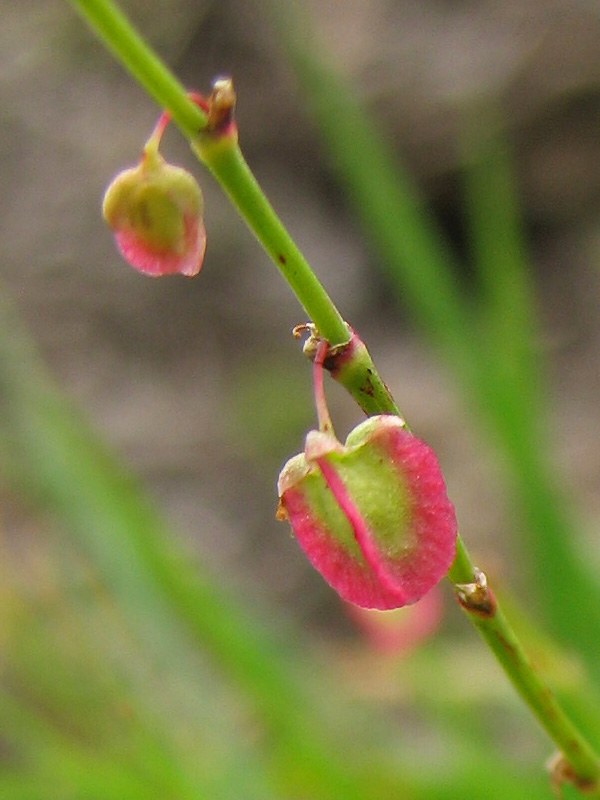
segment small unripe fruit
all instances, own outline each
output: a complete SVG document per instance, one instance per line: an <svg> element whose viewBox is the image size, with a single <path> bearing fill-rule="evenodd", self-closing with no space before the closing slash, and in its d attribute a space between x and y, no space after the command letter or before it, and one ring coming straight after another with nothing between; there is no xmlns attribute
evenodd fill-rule
<svg viewBox="0 0 600 800"><path fill-rule="evenodd" d="M206 237L203 219L203 197L199 185L191 174L184 169L168 164L156 150L147 149L138 165L120 172L112 181L105 194L103 205L103 215L115 234L117 244L124 258L137 270L151 276L179 273L188 276L196 276L202 265L206 243Z"/></svg>

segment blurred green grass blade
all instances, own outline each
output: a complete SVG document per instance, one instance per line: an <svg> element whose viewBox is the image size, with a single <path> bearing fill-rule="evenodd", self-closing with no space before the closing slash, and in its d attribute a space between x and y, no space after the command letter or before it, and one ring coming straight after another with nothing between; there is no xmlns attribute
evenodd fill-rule
<svg viewBox="0 0 600 800"><path fill-rule="evenodd" d="M534 347L540 338L535 297L523 239L523 227L506 127L497 107L489 100L477 104L467 112L463 144L465 172L465 201L468 236L481 292L480 332L487 344L492 373L488 380L494 381L497 406L492 423L499 432L512 464L513 492L531 533L518 542L527 561L527 568L540 592L549 628L558 636L583 651L596 677L600 679L598 644L600 632L600 585L576 548L579 529L578 519L552 468L552 453L545 434L546 416L540 358ZM582 604L594 607L590 614L580 615L575 612Z"/></svg>
<svg viewBox="0 0 600 800"><path fill-rule="evenodd" d="M324 717L301 678L305 657L291 640L272 634L229 597L224 576L219 586L177 548L175 541L159 516L115 458L103 447L48 379L30 343L3 299L0 303L0 438L4 451L3 475L59 514L94 563L107 587L156 656L176 658L185 652L185 636L209 652L257 711L260 722L278 746L268 749L269 771L292 793L297 782L314 798L338 798L341 792L347 800L366 800L383 797L367 766L343 755L350 740L358 752L357 739Z"/></svg>
<svg viewBox="0 0 600 800"><path fill-rule="evenodd" d="M535 597L533 605L538 613L542 612L547 630L561 642L572 647L586 661L587 670L600 686L600 585L593 559L586 553L579 518L565 489L552 465L550 448L539 445L528 446L531 440L524 437L514 448L512 455L512 489L524 523L516 532L516 543L519 547L519 557L526 577L523 592L524 603L529 601L529 588L533 588Z"/></svg>
<svg viewBox="0 0 600 800"><path fill-rule="evenodd" d="M399 680L413 691L417 705L426 719L431 721L438 733L452 742L453 753L452 762L444 779L436 781L436 775L426 770L419 772L416 764L409 768L409 776L429 800L467 796L517 800L551 797L550 778L543 767L553 751L553 745L535 725L528 712L507 684L501 680L501 670L490 654L477 652L477 646L474 642L441 646L439 641L433 640L413 654L411 658L399 665ZM570 693L573 680L565 674L564 680ZM448 691L449 675L452 675L453 691ZM575 682L578 687L582 676L576 675ZM521 747L526 747L527 755L524 760ZM532 652L539 654L535 647ZM585 797L585 793L575 796Z"/></svg>
<svg viewBox="0 0 600 800"><path fill-rule="evenodd" d="M199 643L210 648L226 668L260 699L262 708L276 719L284 701L295 700L298 689L281 656L277 644L228 598L225 590L212 582L176 545L174 538L131 476L91 433L76 410L69 406L48 380L14 319L7 325L6 317L0 327L0 396L2 400L1 434L10 458L7 479L19 478L19 483L56 511L67 521L118 601L141 629L152 621L151 635L186 624Z"/></svg>
<svg viewBox="0 0 600 800"><path fill-rule="evenodd" d="M452 251L415 187L397 159L393 144L373 123L371 115L346 84L320 57L314 45L315 39L303 9L296 3L282 5L272 2L267 4L282 40L282 48L298 76L310 116L317 122L321 139L327 150L326 154L379 257L382 271L389 275L401 301L428 331L434 332L436 340L455 364L462 364L470 373L472 356L468 333L471 329L470 309L458 283L458 270Z"/></svg>
<svg viewBox="0 0 600 800"><path fill-rule="evenodd" d="M0 675L0 730L8 749L8 766L25 777L30 773L43 775L47 786L55 788L55 793L49 792L51 798L60 795L55 787L60 783L70 786L85 798L96 784L112 796L157 796L175 796L192 800L212 788L221 759L215 759L215 768L198 771L186 752L176 750L171 732L173 725L165 715L141 713L136 699L121 686L108 686L100 672L110 673L110 665L103 663L102 649L96 654L97 662L87 662L88 653L74 664L70 649L63 646L62 637L69 634L54 617L50 628L58 635L49 637L36 623L39 610L33 610L33 620L21 617L14 625L14 634L4 640L6 656ZM196 761L206 760L205 754L219 737L213 721L210 738L199 721L195 737ZM231 796L235 798L244 787L249 797L266 797L263 785L260 792L249 792L256 772L249 768L243 782L231 786ZM235 758L238 741L228 742L227 757ZM85 643L80 636L75 649L85 651ZM247 757L240 745L240 759ZM108 790L114 783L117 788L114 793ZM20 643L23 636L32 642ZM133 788L125 793L125 785Z"/></svg>
<svg viewBox="0 0 600 800"><path fill-rule="evenodd" d="M272 796L262 770L251 760L243 739L230 739L226 752L208 764L209 753L214 752L213 739L220 737L212 724L209 730L200 719L193 739L183 751L174 750L169 737L169 719L155 720L144 728L140 717L125 699L120 705L129 711L114 719L112 728L84 707L64 709L46 688L22 686L16 693L0 688L0 728L7 754L0 772L0 797L11 796L2 794L3 778L14 788L37 780L46 790L32 796L39 800L54 800L69 789L73 797L115 799L176 797L180 800L195 800L199 797L218 797L224 800L236 800L242 795L250 800L269 800ZM71 674L66 670L61 677L88 683L80 689L85 692L91 676Z"/></svg>
<svg viewBox="0 0 600 800"><path fill-rule="evenodd" d="M502 587L499 593L499 599L502 607L510 618L519 639L527 643L529 651L536 666L545 677L562 705L577 725L583 730L589 732L589 738L600 743L600 686L592 681L588 670L584 669L577 652L573 653L564 650L532 621L525 605Z"/></svg>
<svg viewBox="0 0 600 800"><path fill-rule="evenodd" d="M142 781L122 763L106 758L104 753L86 748L82 743L68 737L4 690L0 690L0 720L9 750L8 762L0 771L0 796L11 798L13 790L16 797L23 796L28 787L39 785L39 794L30 795L38 799L63 797L117 800L143 800L144 796L151 797L152 784ZM11 764L10 751L15 748L15 765Z"/></svg>
<svg viewBox="0 0 600 800"><path fill-rule="evenodd" d="M464 113L463 151L466 233L478 282L478 303L477 308L479 333L486 339L488 355L501 379L520 397L522 408L529 412L528 425L543 424L541 414L543 407L539 357L534 351L534 343L539 341L536 302L523 234L523 227L506 127L499 108L490 100L476 103Z"/></svg>
<svg viewBox="0 0 600 800"><path fill-rule="evenodd" d="M380 267L393 279L399 295L444 356L460 381L468 404L485 425L494 445L504 452L510 472L510 486L525 523L519 527L516 542L529 577L527 602L536 601L551 633L580 651L592 673L600 683L600 660L597 656L600 637L600 585L583 554L578 551L578 522L553 471L546 429L535 405L537 382L534 369L522 394L506 378L507 365L496 359L503 325L499 304L509 294L511 281L523 281L511 324L510 368L523 374L529 361L528 346L516 340L529 329L530 297L520 270L522 254L509 185L506 162L498 161L496 177L504 205L493 240L479 241L479 249L488 255L501 233L501 225L508 225L512 264L501 285L488 286L488 294L497 293L493 301L489 298L486 323L496 326L494 347L456 284L454 257L430 218L421 198L398 164L389 142L378 132L376 124L352 91L316 52L307 16L295 12L296 5L268 4L285 51L304 90L308 108L317 123L322 140L366 232L381 258ZM491 262L481 268L491 270ZM577 610L586 607L585 616Z"/></svg>

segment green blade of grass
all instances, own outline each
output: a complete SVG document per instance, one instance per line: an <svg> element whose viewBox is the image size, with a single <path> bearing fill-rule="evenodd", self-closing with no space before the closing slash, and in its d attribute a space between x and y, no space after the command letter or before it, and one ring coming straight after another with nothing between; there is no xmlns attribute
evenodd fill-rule
<svg viewBox="0 0 600 800"><path fill-rule="evenodd" d="M597 581L572 543L579 531L578 519L551 468L552 454L545 434L546 416L540 358L533 347L540 338L534 292L523 238L522 223L507 132L498 109L489 101L477 105L468 112L463 146L465 169L465 203L468 241L471 247L481 295L480 331L487 343L498 398L505 397L496 410L494 422L510 458L513 476L513 491L531 533L520 542L527 572L536 576L534 583L539 587L548 627L557 635L582 650L589 664L597 665L600 597ZM585 619L575 611L583 605L595 608ZM596 678L600 678L600 670L592 668Z"/></svg>
<svg viewBox="0 0 600 800"><path fill-rule="evenodd" d="M534 342L538 340L537 309L522 228L522 222L506 128L500 117L500 111L489 101L477 104L465 113L463 141L466 235L478 281L478 326L482 336L486 337L489 355L502 378L521 397L523 406L530 409L534 419L543 407L539 360L534 351Z"/></svg>
<svg viewBox="0 0 600 800"><path fill-rule="evenodd" d="M294 3L287 4L269 3L268 8L281 40L283 54L291 63L300 82L310 116L317 124L326 155L335 172L369 239L375 244L381 270L389 276L401 302L410 309L426 331L440 330L435 340L446 350L449 359L471 374L472 350L469 340L471 325L469 305L462 294L457 278L458 270L452 251L432 217L427 214L424 201L395 156L390 142L373 123L369 112L345 83L319 56L315 47L315 35L303 10Z"/></svg>
<svg viewBox="0 0 600 800"><path fill-rule="evenodd" d="M373 779L371 766L343 756L352 740L358 753L357 738L336 730L322 715L301 677L305 660L289 639L275 635L258 623L227 594L224 577L219 586L181 551L159 515L115 458L106 450L52 384L4 298L0 306L0 438L5 452L4 478L19 485L60 515L148 646L174 649L170 656L176 658L182 647L176 632L207 650L256 710L261 724L277 746L265 751L272 776L293 793L299 783L311 797L337 799L341 792L347 800L366 800L385 797L384 789Z"/></svg>
<svg viewBox="0 0 600 800"><path fill-rule="evenodd" d="M535 597L548 629L561 641L576 648L585 659L590 672L600 682L600 660L597 656L600 637L600 586L585 556L577 550L578 522L552 468L547 432L534 405L535 377L523 393L506 380L499 354L502 326L510 325L511 353L518 352L519 373L527 369L529 344L517 340L532 329L529 314L530 297L521 270L522 253L508 184L507 162L498 160L495 179L504 195L499 227L478 247L488 255L496 247L501 225L506 226L511 248L509 272L497 286L488 286L490 316L486 321L496 327L493 339L475 323L475 311L460 294L454 278L456 267L452 249L437 230L416 188L410 183L389 142L380 133L375 122L354 93L317 52L307 16L293 13L292 5L268 4L285 52L302 86L309 111L318 126L321 139L368 237L380 257L379 266L392 279L398 293L430 340L443 355L461 385L468 403L494 443L503 453L510 470L509 485L522 513L524 524L519 530L519 542L528 575L527 603ZM522 282L517 305L508 320L501 321L500 306L508 297L512 282ZM484 269L489 279L495 266L487 260Z"/></svg>

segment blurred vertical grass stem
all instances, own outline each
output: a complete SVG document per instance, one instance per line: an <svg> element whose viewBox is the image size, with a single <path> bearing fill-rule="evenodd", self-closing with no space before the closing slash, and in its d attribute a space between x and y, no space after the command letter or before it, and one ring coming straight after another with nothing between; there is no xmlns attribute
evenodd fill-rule
<svg viewBox="0 0 600 800"><path fill-rule="evenodd" d="M310 88L309 94L334 158L348 183L356 188L361 205L389 266L404 267L394 277L432 329L443 332L439 340L469 378L485 366L488 354L479 347L470 312L455 286L449 257L435 228L411 193L409 183L396 178L390 154L368 118L342 84L294 44L295 38L290 36L291 56ZM322 336L334 344L347 339L348 328L267 202L234 142L205 148L199 135L191 135L185 119L182 128L208 167L212 170L280 270L284 273L308 313ZM490 616L487 627L494 636L483 635L509 677L570 761L577 778L597 786L600 769L595 753L554 702L546 700L551 695L522 652L501 613ZM182 90L168 72L109 0L71 0L122 62L145 87L157 79L162 90L150 92L171 112L171 92L178 111L184 117ZM208 633L206 614L199 621L197 603L203 601L190 576L173 569L156 548L159 539L154 537L145 545L154 576L195 628L198 622L203 633ZM459 537L457 559L449 575L456 584L474 581L476 573L463 542ZM284 693L276 706L287 707L285 674L279 673L276 680ZM213 644L226 647L228 661L238 644L213 638ZM392 399L385 393L380 411L397 412ZM289 723L278 710L275 716L290 737ZM494 639L514 643L500 653L494 645ZM305 735L295 736L295 744L301 749L309 745ZM255 673L264 671L264 657L251 666ZM487 397L489 384L483 379L481 397ZM371 380L382 380L370 364ZM488 367L482 373L484 377L495 377ZM273 712L274 708L263 704L263 710ZM260 653L260 641L252 652ZM315 728L307 738L318 735ZM144 67L147 50L148 72ZM318 759L323 767L329 762ZM327 772L320 777L331 779ZM288 265L291 258L296 269Z"/></svg>
<svg viewBox="0 0 600 800"><path fill-rule="evenodd" d="M185 641L207 651L240 690L277 747L269 749L269 772L286 796L306 793L317 800L338 800L341 794L350 800L380 800L389 795L375 784L370 770L340 756L348 746L334 737L330 724L315 706L311 692L304 683L302 661L295 642L270 632L230 596L224 577L214 581L179 545L151 503L142 494L136 482L96 437L54 386L4 297L0 292L0 445L4 457L0 463L2 479L60 516L97 569L103 583L154 658L185 658ZM289 770L297 762L302 769Z"/></svg>
<svg viewBox="0 0 600 800"><path fill-rule="evenodd" d="M546 405L538 355L532 349L538 337L537 317L509 148L501 116L491 100L465 112L464 157L466 223L481 300L465 295L459 280L461 266L451 246L434 219L391 144L375 124L373 116L358 99L355 91L329 64L319 48L317 31L311 26L309 14L297 3L267 2L267 7L278 32L282 56L290 61L302 86L311 119L315 121L329 160L379 258L378 265L397 292L397 296L450 367L462 387L467 405L499 452L504 455L510 487L523 518L514 546L524 564L528 590L549 631L559 640L572 647L582 656L591 675L600 683L600 584L589 560L579 550L579 521L552 465L552 451L545 422Z"/></svg>

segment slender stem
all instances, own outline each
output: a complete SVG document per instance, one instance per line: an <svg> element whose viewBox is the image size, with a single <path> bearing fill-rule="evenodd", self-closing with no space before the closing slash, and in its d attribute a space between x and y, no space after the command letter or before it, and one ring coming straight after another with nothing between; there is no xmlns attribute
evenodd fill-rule
<svg viewBox="0 0 600 800"><path fill-rule="evenodd" d="M156 100L160 107L168 109L172 118L187 138L191 138L206 124L207 116L190 98L186 90L135 29L116 4L109 0L70 0L71 3L86 20L95 33L144 89Z"/></svg>
<svg viewBox="0 0 600 800"><path fill-rule="evenodd" d="M483 574L472 563L465 545L459 535L457 542L457 554L448 576L454 585L460 604L482 636L520 696L524 700L548 734L558 746L574 773L575 782L581 787L587 787L589 797L600 797L600 761L591 746L563 710L553 694L523 649L521 643L499 607Z"/></svg>
<svg viewBox="0 0 600 800"><path fill-rule="evenodd" d="M145 145L144 150L151 149L156 152L158 151L162 137L168 124L170 121L170 114L166 111L162 113Z"/></svg>
<svg viewBox="0 0 600 800"><path fill-rule="evenodd" d="M333 425L327 404L325 394L323 376L323 368L324 360L327 354L328 344L326 340L322 339L319 344L313 363L313 378L315 401L316 408L319 425L319 431L330 434L334 436L334 432Z"/></svg>
<svg viewBox="0 0 600 800"><path fill-rule="evenodd" d="M470 583L474 580L475 572L476 568L472 562L469 553L459 533L457 537L456 553L454 561L448 573L448 578L454 585Z"/></svg>
<svg viewBox="0 0 600 800"><path fill-rule="evenodd" d="M126 67L172 116L175 121L190 140L195 151L221 184L238 210L271 257L313 321L320 336L334 346L348 342L351 334L340 314L273 210L245 161L237 143L228 137L218 139L197 135L205 120L205 116L116 8L109 0L71 0ZM581 788L585 787L589 796L600 797L600 762L595 752L562 710L547 686L532 665L485 584L485 579L472 563L463 542L459 536L456 559L449 573L462 605L519 693L544 728L560 748L573 772L573 781ZM397 408L369 358L368 379L383 388L368 408L370 413L379 412L397 413ZM353 385L366 383L366 379L353 381Z"/></svg>
<svg viewBox="0 0 600 800"><path fill-rule="evenodd" d="M599 797L598 784L600 777L600 764L596 753L565 713L554 695L527 656L513 630L500 609L496 608L494 613L490 617L476 616L471 620L481 634L521 697L536 716L548 734L557 744L576 775L576 783L583 787L588 786L594 789L589 795Z"/></svg>

